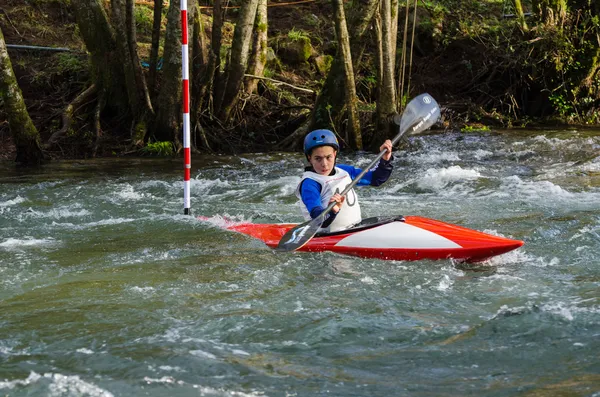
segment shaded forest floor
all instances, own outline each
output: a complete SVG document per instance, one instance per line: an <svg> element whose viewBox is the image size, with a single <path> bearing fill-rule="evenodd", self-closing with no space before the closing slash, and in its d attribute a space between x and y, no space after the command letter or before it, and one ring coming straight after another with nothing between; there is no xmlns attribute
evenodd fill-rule
<svg viewBox="0 0 600 397"><path fill-rule="evenodd" d="M9 54L30 114L44 141L61 126L61 115L66 106L89 85L90 77L87 70L87 56L69 5L63 0L5 0L0 8L0 23L7 45L66 48L70 51L54 51L46 49L29 49L9 47ZM441 50L429 37L417 34L410 69L410 97L422 92L428 92L435 97L443 108L446 125L455 128L485 128L489 125L498 126L513 126L518 120L505 117L500 113L485 112L473 99L488 96L484 88L475 85L473 68L480 62L489 61L484 55L488 48L470 39L457 40ZM325 78L313 60L320 55L334 55L336 47L329 1L311 1L293 5L284 5L269 1L269 46L276 46L278 38L289 36L291 32L309 32L314 52L309 61L298 64L282 62L271 68L269 77L300 87L318 91ZM261 138L252 145L240 138L240 142L231 142L235 150L248 149L252 151L272 150L298 126L299 114L305 114L314 104L315 96L293 90L270 91L268 84L263 86L258 95L244 99L244 110L238 110L240 137L252 137L252 128L262 132ZM358 71L357 92L362 101L365 125L369 123L369 115L373 113L372 103L375 87L373 71L366 67ZM113 119L105 119L102 126L110 139L102 155L117 155L131 148L119 138L127 134L113 132L130 128ZM152 10L150 5L138 4L136 8L138 25L138 37L141 59L148 60L151 20L146 21ZM15 158L5 114L0 111L0 158ZM77 149L71 148L50 154L54 157L76 157ZM502 11L499 3L486 10L490 15L499 17ZM209 8L201 10L210 31ZM226 20L233 21L238 14L233 10L226 13ZM232 25L227 25L225 39L232 34ZM367 51L367 60L372 57L373 51ZM74 130L74 135L86 132Z"/></svg>

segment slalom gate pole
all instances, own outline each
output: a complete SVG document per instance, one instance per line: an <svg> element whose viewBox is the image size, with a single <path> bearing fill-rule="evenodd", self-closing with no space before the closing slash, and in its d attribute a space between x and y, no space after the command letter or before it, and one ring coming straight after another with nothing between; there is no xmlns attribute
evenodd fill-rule
<svg viewBox="0 0 600 397"><path fill-rule="evenodd" d="M181 0L180 6L181 12L182 44L182 87L183 109L183 135L184 157L184 215L191 215L190 202L190 185L191 163L190 134L189 96L189 72L188 29L187 6L187 0Z"/></svg>

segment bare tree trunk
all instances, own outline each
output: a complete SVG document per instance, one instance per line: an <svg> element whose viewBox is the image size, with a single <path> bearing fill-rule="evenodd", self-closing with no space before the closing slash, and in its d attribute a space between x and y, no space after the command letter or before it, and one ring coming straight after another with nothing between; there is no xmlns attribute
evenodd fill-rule
<svg viewBox="0 0 600 397"><path fill-rule="evenodd" d="M193 33L192 40L192 51L191 80L191 115L195 124L197 116L202 110L207 87L212 78L208 76L209 72L210 62L209 44L206 35L201 10L196 3L196 11L194 15Z"/></svg>
<svg viewBox="0 0 600 397"><path fill-rule="evenodd" d="M194 65L200 65L199 69L206 66L208 63L208 58L209 44L207 41L201 10L197 2L194 6L195 10L194 12L193 25L192 54L193 52Z"/></svg>
<svg viewBox="0 0 600 397"><path fill-rule="evenodd" d="M95 77L95 82L99 92L106 91L107 106L117 108L121 113L126 113L130 107L123 76L123 61L117 55L115 33L109 22L101 0L79 0L71 2L78 25L80 33L90 54L92 67L92 73Z"/></svg>
<svg viewBox="0 0 600 397"><path fill-rule="evenodd" d="M126 22L124 14L125 8L124 0L111 0L111 11L112 25L116 33L116 37L120 38L116 42L119 57L122 61L123 75L124 75L130 110L134 116L137 115L141 106L140 99L137 94L137 90L133 66L131 57L129 53L127 34Z"/></svg>
<svg viewBox="0 0 600 397"><path fill-rule="evenodd" d="M148 87L152 97L154 97L156 86L156 79L158 59L161 26L162 18L163 0L154 0L154 8L153 23L151 47L149 66Z"/></svg>
<svg viewBox="0 0 600 397"><path fill-rule="evenodd" d="M267 0L259 0L257 9L253 48L247 73L256 76L263 76L266 63L267 51L267 32L268 28L267 9ZM250 78L246 83L245 90L247 94L252 94L256 89L259 80Z"/></svg>
<svg viewBox="0 0 600 397"><path fill-rule="evenodd" d="M358 116L356 91L349 36L345 18L343 0L333 0L334 16L336 29L336 33L339 45L341 57L344 69L345 80L344 84L346 100L345 100L348 117L348 123L347 130L348 136L347 140L353 149L362 149L362 137L360 129L360 122Z"/></svg>
<svg viewBox="0 0 600 397"><path fill-rule="evenodd" d="M377 81L380 85L383 80L384 71L383 70L384 61L383 58L383 37L382 30L381 13L379 9L376 12L373 25L374 25L375 34L376 40L376 57L377 63L376 67L377 73Z"/></svg>
<svg viewBox="0 0 600 397"><path fill-rule="evenodd" d="M338 114L342 109L344 105L344 92L338 88L343 84L344 76L343 64L339 52L334 60L323 87L316 101L314 109L311 116L310 129L323 128L335 128L336 121L338 118ZM368 32L380 0L357 0L357 5L353 8L349 19L350 23L349 31L352 32L351 40L351 52L354 56L353 61L353 68L356 72L359 68L363 53L367 42Z"/></svg>
<svg viewBox="0 0 600 397"><path fill-rule="evenodd" d="M202 16L201 9L195 0L194 3L195 10L194 17L192 43L192 53L191 76L190 99L191 103L190 112L192 127L192 131L198 134L202 144L207 150L212 151L209 141L204 129L200 124L200 115L202 111L203 100L206 90L206 85L209 79L206 77L208 68L209 58L209 49Z"/></svg>
<svg viewBox="0 0 600 397"><path fill-rule="evenodd" d="M167 16L167 25L165 39L161 87L157 100L157 110L153 133L155 140L175 142L177 147L181 147L181 141L178 134L180 130L182 117L181 106L181 95L182 91L181 84L181 29L180 6L178 1L171 0Z"/></svg>
<svg viewBox="0 0 600 397"><path fill-rule="evenodd" d="M215 107L215 102L220 102L221 95L220 72L220 53L222 41L222 31L224 16L224 11L221 0L214 0L213 11L213 20L211 40L211 50L209 54L209 61L206 76L206 83L204 84L202 89L209 95L209 104L211 115L214 113Z"/></svg>
<svg viewBox="0 0 600 397"><path fill-rule="evenodd" d="M235 28L231 50L231 56L229 69L227 72L227 81L222 103L218 112L221 120L226 121L229 119L231 112L237 101L247 67L252 38L253 27L256 15L258 0L247 0L242 3Z"/></svg>
<svg viewBox="0 0 600 397"><path fill-rule="evenodd" d="M371 144L372 148L379 148L380 142L389 137L391 124L390 119L396 111L396 97L394 77L395 48L392 47L392 31L391 4L391 0L381 0L381 17L380 21L381 25L382 42L381 49L382 53L379 57L383 63L380 67L382 74L378 89L378 95L376 111L376 128L374 134L374 138Z"/></svg>
<svg viewBox="0 0 600 397"><path fill-rule="evenodd" d="M129 101L130 110L134 121L134 127L131 132L132 134L132 142L139 145L142 144L146 135L147 126L150 122L154 113L144 76L141 67L137 50L135 23L133 16L134 6L133 0L111 0L113 25L117 34L121 39L117 41L117 45L122 64Z"/></svg>
<svg viewBox="0 0 600 397"><path fill-rule="evenodd" d="M28 165L41 164L44 160L44 154L41 148L39 133L32 121L27 110L22 93L15 76L10 58L7 51L3 34L0 28L0 98L4 103L4 108L8 118L9 127L11 131L14 143L16 147L16 162Z"/></svg>
<svg viewBox="0 0 600 397"><path fill-rule="evenodd" d="M143 114L147 117L153 115L154 113L148 89L139 58L137 43L136 27L134 17L134 0L126 0L126 13L127 41L132 62L137 90L137 95L141 98Z"/></svg>
<svg viewBox="0 0 600 397"><path fill-rule="evenodd" d="M399 3L398 5L399 0L391 0L391 48L393 49L392 64L392 70L395 70L396 66L396 53L397 47L398 27Z"/></svg>

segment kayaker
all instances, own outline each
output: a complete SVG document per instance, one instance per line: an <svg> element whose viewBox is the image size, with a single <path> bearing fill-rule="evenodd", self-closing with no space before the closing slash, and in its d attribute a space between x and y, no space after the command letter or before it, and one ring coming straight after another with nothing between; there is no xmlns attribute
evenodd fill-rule
<svg viewBox="0 0 600 397"><path fill-rule="evenodd" d="M357 196L354 189L350 190L344 198L339 194L362 170L349 165L336 164L337 154L339 150L339 144L335 135L331 130L321 129L310 132L304 139L304 153L311 166L306 167L296 191L296 195L301 201L302 212L306 220L313 219L320 215L331 202L337 202L320 228L324 231L331 232L345 229L360 222L362 218ZM380 151L387 149L385 154L374 168L367 172L357 185L365 185L378 186L388 180L393 168L392 161L392 144L390 140L386 140L380 147Z"/></svg>

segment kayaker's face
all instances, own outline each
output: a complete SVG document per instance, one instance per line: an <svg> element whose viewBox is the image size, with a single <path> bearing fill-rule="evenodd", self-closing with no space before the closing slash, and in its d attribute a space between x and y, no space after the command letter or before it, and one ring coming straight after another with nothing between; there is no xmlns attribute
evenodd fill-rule
<svg viewBox="0 0 600 397"><path fill-rule="evenodd" d="M335 162L337 153L333 147L329 146L321 146L314 149L311 154L308 158L310 163L313 167L316 173L323 175L329 175L335 166Z"/></svg>

